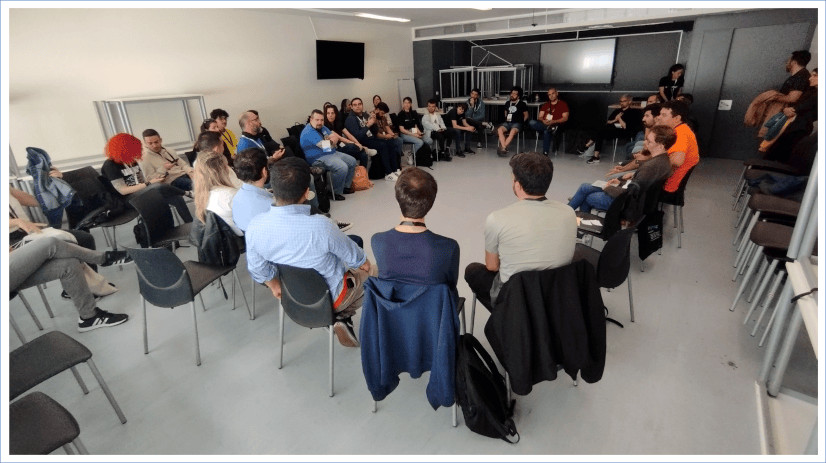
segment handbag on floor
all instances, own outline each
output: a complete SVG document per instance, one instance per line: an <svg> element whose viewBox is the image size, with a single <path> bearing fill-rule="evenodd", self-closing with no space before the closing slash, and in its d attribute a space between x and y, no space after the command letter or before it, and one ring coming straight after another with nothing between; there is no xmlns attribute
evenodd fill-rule
<svg viewBox="0 0 826 463"><path fill-rule="evenodd" d="M369 180L367 170L364 166L356 166L354 174L352 181L352 186L353 190L358 191L366 190L373 187L373 183Z"/></svg>

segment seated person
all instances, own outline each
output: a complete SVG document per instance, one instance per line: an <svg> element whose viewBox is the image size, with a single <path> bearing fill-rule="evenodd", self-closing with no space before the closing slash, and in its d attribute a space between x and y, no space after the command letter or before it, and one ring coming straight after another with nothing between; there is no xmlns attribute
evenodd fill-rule
<svg viewBox="0 0 826 463"><path fill-rule="evenodd" d="M499 146L496 153L501 157L508 155L508 148L510 144L522 128L523 123L529 120L529 115L526 103L521 99L523 91L521 87L516 86L511 89L509 101L504 106L504 112L505 122L500 125L498 129Z"/></svg>
<svg viewBox="0 0 826 463"><path fill-rule="evenodd" d="M358 163L355 158L336 151L336 147L341 140L340 136L324 125L324 115L319 109L314 109L311 114L309 122L302 131L300 137L300 143L306 158L306 162L312 166L322 167L331 172L333 180L333 188L336 200L340 201L346 198L341 194L352 194L354 191L352 187L352 180Z"/></svg>
<svg viewBox="0 0 826 463"><path fill-rule="evenodd" d="M438 145L438 159L444 161L451 162L451 157L445 148L452 143L453 133L448 131L444 121L437 109L437 101L431 98L427 103L427 114L423 115L421 122L424 130L423 139L424 143L432 144L435 139Z"/></svg>
<svg viewBox="0 0 826 463"><path fill-rule="evenodd" d="M395 196L401 210L401 221L398 226L388 231L377 233L371 239L372 249L379 269L378 274L379 278L420 285L448 284L454 295L458 298L457 286L459 261L459 245L455 240L436 234L429 230L425 223L425 217L433 205L437 192L437 185L435 179L425 171L412 166L403 170L395 186Z"/></svg>
<svg viewBox="0 0 826 463"><path fill-rule="evenodd" d="M646 105L657 104L659 104L663 102L662 98L659 93L655 93L648 96L646 101Z"/></svg>
<svg viewBox="0 0 826 463"><path fill-rule="evenodd" d="M538 153L519 153L512 157L509 162L512 170L512 186L517 202L488 215L485 224L485 263L470 263L465 270L465 280L483 305L491 311L502 287L515 273L528 270L542 270L560 267L571 263L574 253L577 224L575 213L565 204L545 198L553 176L553 163L549 158Z"/></svg>
<svg viewBox="0 0 826 463"><path fill-rule="evenodd" d="M239 124L242 129L242 135L237 144L237 149L236 153L251 148L256 147L265 151L270 156L277 160L286 155L286 148L282 148L279 144L274 142L269 136L270 143L266 143L264 136L264 130L257 112L249 111L243 112L239 120Z"/></svg>
<svg viewBox="0 0 826 463"><path fill-rule="evenodd" d="M231 178L234 174L229 166L223 153L218 153L214 151L199 154L199 158L194 171L194 199L197 217L204 223L206 216L205 211L209 210L225 221L231 228L236 235L240 236L244 233L235 225L232 212L232 201L239 188L233 184Z"/></svg>
<svg viewBox="0 0 826 463"><path fill-rule="evenodd" d="M464 159L465 153L472 154L476 154L470 147L470 136L477 130L467 122L465 114L467 107L466 103L458 103L454 108L449 111L444 117L445 122L448 126L447 130L452 132L456 147L455 155ZM464 143L464 148L461 147Z"/></svg>
<svg viewBox="0 0 826 463"><path fill-rule="evenodd" d="M190 176L192 169L187 159L179 157L174 149L164 147L159 133L153 129L145 129L142 134L144 141L144 147L139 164L147 178L161 178L163 182L186 191L192 191L192 181Z"/></svg>
<svg viewBox="0 0 826 463"><path fill-rule="evenodd" d="M214 119L217 123L220 135L225 147L223 152L227 159L229 165L232 165L233 159L237 151L237 146L239 141L237 136L232 131L227 128L227 120L229 115L224 109L217 108L210 112L210 118Z"/></svg>
<svg viewBox="0 0 826 463"><path fill-rule="evenodd" d="M494 126L489 122L485 122L486 113L485 104L481 97L481 89L475 88L470 91L470 96L467 102L466 121L476 129L475 136L477 148L483 148L482 140L485 135L484 129L492 131Z"/></svg>
<svg viewBox="0 0 826 463"><path fill-rule="evenodd" d="M127 321L129 315L111 313L95 306L95 298L88 285L84 276L83 263L104 266L126 263L132 261L124 251L114 251L98 252L52 237L44 237L28 243L10 251L8 258L9 291L16 291L59 279L64 290L69 296L79 313L78 332L84 332L104 327L116 326Z"/></svg>
<svg viewBox="0 0 826 463"><path fill-rule="evenodd" d="M642 122L643 128L635 135L634 139L625 146L626 160L632 160L634 154L644 150L644 145L645 136L651 128L655 125L655 121L659 114L661 106L657 103L653 103L646 106L643 110Z"/></svg>
<svg viewBox="0 0 826 463"><path fill-rule="evenodd" d="M376 150L363 146L345 127L345 116L341 116L335 105L331 104L325 106L323 110L325 114L324 124L328 129L337 134L340 138L338 145L336 149L341 152L350 155L359 161L359 164L367 168L370 156L377 154Z"/></svg>
<svg viewBox="0 0 826 463"><path fill-rule="evenodd" d="M402 105L402 110L397 114L400 136L404 142L413 144L413 151L414 155L424 144L423 135L424 137L424 130L420 121L420 117L418 113L412 109L412 99L409 97L404 97Z"/></svg>
<svg viewBox="0 0 826 463"><path fill-rule="evenodd" d="M368 277L376 274L363 250L328 220L322 216L310 214L310 207L303 204L309 191L310 168L302 159L291 157L270 164L270 177L276 204L269 211L255 216L249 224L246 235L248 269L253 279L268 286L275 297L281 299L281 290L276 264L282 264L304 268L313 268L325 279L330 291L337 320L334 329L340 343L348 347L358 347L358 343L352 323L352 317L361 306L364 295L363 284Z"/></svg>
<svg viewBox="0 0 826 463"><path fill-rule="evenodd" d="M652 128L645 137L645 148L650 154L634 173L627 173L619 179L611 179L602 187L587 183L583 183L571 199L568 204L572 209L590 213L593 208L604 211L608 210L616 197L620 196L629 182L634 182L638 184L641 192L645 191L654 183L668 178L671 174L671 165L666 151L673 146L676 141L676 133L671 127L660 125Z"/></svg>
<svg viewBox="0 0 826 463"><path fill-rule="evenodd" d="M260 127L259 136L265 147L265 151L271 156L280 151L282 147L271 135L269 131L263 126L260 120L258 111L254 109L251 109L246 111L256 116ZM284 146L284 156L293 156L295 155L288 146ZM236 152L236 154L241 151L240 144L240 139L239 142L239 146Z"/></svg>
<svg viewBox="0 0 826 463"><path fill-rule="evenodd" d="M388 139L386 134L381 139L375 135L378 133L377 124L377 118L375 114L368 114L364 112L363 103L361 99L357 97L351 100L351 111L345 122L346 129L363 145L376 150L380 160L384 175L386 180L391 181L395 181L398 176L395 171L400 170L400 163L399 159L400 153L395 142Z"/></svg>
<svg viewBox="0 0 826 463"><path fill-rule="evenodd" d="M567 103L558 98L558 91L554 88L548 89L548 101L540 107L537 120L530 120L528 124L530 128L543 135L543 154L548 156L551 148L551 138L553 138L553 149L555 153L558 149L562 133L559 129L569 120L569 109Z"/></svg>
<svg viewBox="0 0 826 463"><path fill-rule="evenodd" d="M605 139L618 138L632 138L639 131L639 127L641 123L642 114L639 109L631 108L632 98L629 94L625 94L620 97L619 104L619 108L614 110L610 115L606 123L598 133L577 149L579 154L584 154L587 149L594 144L594 155L586 161L589 164L595 164L600 162L600 153Z"/></svg>
<svg viewBox="0 0 826 463"><path fill-rule="evenodd" d="M159 177L147 180L139 164L143 148L141 142L134 136L124 133L119 133L108 140L105 146L105 154L107 158L101 168L102 174L121 195L128 201L130 195L139 193L150 188L158 190L167 202L175 207L182 220L186 222L192 222L192 217L186 204L182 197L185 192L178 188L163 183L163 178Z"/></svg>

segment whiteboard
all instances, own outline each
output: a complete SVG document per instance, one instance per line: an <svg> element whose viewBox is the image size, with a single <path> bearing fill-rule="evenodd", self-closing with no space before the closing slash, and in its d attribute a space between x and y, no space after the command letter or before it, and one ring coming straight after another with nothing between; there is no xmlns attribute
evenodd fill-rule
<svg viewBox="0 0 826 463"><path fill-rule="evenodd" d="M419 108L416 92L415 88L414 79L398 79L399 102L401 106L402 99L409 96L412 100L412 108Z"/></svg>

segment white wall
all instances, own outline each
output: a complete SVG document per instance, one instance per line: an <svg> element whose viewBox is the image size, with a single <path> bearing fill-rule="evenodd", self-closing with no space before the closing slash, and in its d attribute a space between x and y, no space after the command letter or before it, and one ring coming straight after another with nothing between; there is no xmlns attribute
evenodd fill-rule
<svg viewBox="0 0 826 463"><path fill-rule="evenodd" d="M229 127L238 134L237 117L248 108L259 109L263 123L276 137L286 136L285 128L297 121L304 122L310 111L328 101L338 104L342 98L361 96L368 103L373 94L381 94L394 112L399 109L397 79L413 77L413 56L409 29L378 24L372 25L337 19L313 18L313 23L319 39L365 42L365 80L315 80L315 36L308 16L287 14L276 10L202 9L10 9L9 87L10 145L20 166L25 165L25 146L42 147L57 161L102 153L105 142L92 101L110 98L203 93L208 111L218 106L230 112Z"/></svg>

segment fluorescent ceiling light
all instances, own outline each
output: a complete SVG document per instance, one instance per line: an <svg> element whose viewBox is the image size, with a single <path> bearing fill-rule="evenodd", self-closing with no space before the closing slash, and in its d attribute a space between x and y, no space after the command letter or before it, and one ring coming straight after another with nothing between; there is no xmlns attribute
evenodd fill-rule
<svg viewBox="0 0 826 463"><path fill-rule="evenodd" d="M411 19L403 18L393 17L377 15L368 13L355 13L355 16L372 19L391 21L404 22L409 22Z"/></svg>
<svg viewBox="0 0 826 463"><path fill-rule="evenodd" d="M471 8L473 9L481 11L489 11L493 9L491 8Z"/></svg>

